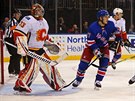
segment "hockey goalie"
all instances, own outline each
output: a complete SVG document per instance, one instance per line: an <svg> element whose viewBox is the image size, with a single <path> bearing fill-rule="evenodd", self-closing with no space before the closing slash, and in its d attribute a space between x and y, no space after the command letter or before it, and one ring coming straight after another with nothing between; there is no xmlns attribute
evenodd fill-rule
<svg viewBox="0 0 135 101"><path fill-rule="evenodd" d="M25 16L20 22L14 31L14 39L16 43L17 47L17 52L23 56L23 62L25 67L24 69L20 71L18 78L13 89L16 91L23 92L30 92L32 91L30 87L33 82L36 78L39 72L41 72L45 81L52 89L57 90L61 90L66 84L64 80L62 78L58 70L53 66L49 64L51 62L44 61L43 62L44 58L49 61L51 61L50 57L49 57L45 51L45 47L51 50L52 53L57 54L59 51L60 50L56 48L58 47L49 47L52 46L51 43L48 33L49 27L47 21L43 18L44 12L44 11L43 7L39 4L34 4L32 7L31 11L31 15ZM31 53L28 52L30 51ZM55 51L56 50L58 51ZM35 54L32 54L33 53ZM40 58L41 57L43 58Z"/></svg>

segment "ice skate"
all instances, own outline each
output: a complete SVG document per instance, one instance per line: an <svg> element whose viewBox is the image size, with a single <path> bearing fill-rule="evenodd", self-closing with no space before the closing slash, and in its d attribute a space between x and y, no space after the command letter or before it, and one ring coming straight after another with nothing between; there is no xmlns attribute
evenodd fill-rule
<svg viewBox="0 0 135 101"><path fill-rule="evenodd" d="M116 63L112 63L111 65L114 70L116 69Z"/></svg>
<svg viewBox="0 0 135 101"><path fill-rule="evenodd" d="M81 81L78 81L76 79L72 85L74 87L78 87L80 85Z"/></svg>
<svg viewBox="0 0 135 101"><path fill-rule="evenodd" d="M100 81L95 81L95 88L93 89L98 90L100 90L102 86L101 85Z"/></svg>
<svg viewBox="0 0 135 101"><path fill-rule="evenodd" d="M11 78L15 77L15 75L11 73L9 75L10 79Z"/></svg>
<svg viewBox="0 0 135 101"><path fill-rule="evenodd" d="M9 74L10 79L11 78L13 78L17 79L18 78L18 74Z"/></svg>
<svg viewBox="0 0 135 101"><path fill-rule="evenodd" d="M129 80L128 84L129 83L130 86L132 84L135 83L135 75Z"/></svg>
<svg viewBox="0 0 135 101"><path fill-rule="evenodd" d="M22 94L20 93L24 94L29 93L32 91L25 89L27 88L18 87L16 86L12 89L14 89L15 92L16 90L16 94Z"/></svg>
<svg viewBox="0 0 135 101"><path fill-rule="evenodd" d="M20 80L17 80L16 83L15 87L13 89L16 91L21 92L25 92L30 93L32 91L31 88L30 88L24 83Z"/></svg>

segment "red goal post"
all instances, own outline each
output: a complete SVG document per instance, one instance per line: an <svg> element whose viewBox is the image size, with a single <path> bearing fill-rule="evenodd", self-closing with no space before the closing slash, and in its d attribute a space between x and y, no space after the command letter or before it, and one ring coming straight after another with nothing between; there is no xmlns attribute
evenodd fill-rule
<svg viewBox="0 0 135 101"><path fill-rule="evenodd" d="M4 84L4 55L3 52L4 54L3 49L3 44L2 39L3 41L3 37L4 33L3 35L3 30L0 30L0 55L1 53L0 58L0 84Z"/></svg>

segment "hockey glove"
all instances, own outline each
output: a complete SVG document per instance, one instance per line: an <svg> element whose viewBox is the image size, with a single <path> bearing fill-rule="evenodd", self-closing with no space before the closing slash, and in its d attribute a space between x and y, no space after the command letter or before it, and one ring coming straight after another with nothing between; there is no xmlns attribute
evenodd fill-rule
<svg viewBox="0 0 135 101"><path fill-rule="evenodd" d="M118 48L119 42L117 41L112 41L114 42L109 42L109 50L111 50L115 52L116 52L117 46Z"/></svg>
<svg viewBox="0 0 135 101"><path fill-rule="evenodd" d="M115 41L121 41L121 37L116 37Z"/></svg>
<svg viewBox="0 0 135 101"><path fill-rule="evenodd" d="M20 54L20 55L25 56L27 55L27 51L25 50L28 49L28 45L27 45L27 37L26 36L18 36L16 40L16 44L17 44L17 53ZM27 48L25 49L25 48Z"/></svg>
<svg viewBox="0 0 135 101"><path fill-rule="evenodd" d="M94 51L94 55L99 58L100 58L104 55L97 49Z"/></svg>
<svg viewBox="0 0 135 101"><path fill-rule="evenodd" d="M124 42L124 46L131 47L131 48L134 47L130 42L128 39L123 41Z"/></svg>

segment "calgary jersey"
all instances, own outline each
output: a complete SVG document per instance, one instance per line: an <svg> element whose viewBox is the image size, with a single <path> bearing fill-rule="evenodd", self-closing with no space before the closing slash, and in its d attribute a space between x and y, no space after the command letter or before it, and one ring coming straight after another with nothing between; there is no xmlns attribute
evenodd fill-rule
<svg viewBox="0 0 135 101"><path fill-rule="evenodd" d="M25 16L20 22L16 28L17 31L19 31L19 33L24 34L27 36L28 33L30 33L28 44L28 47L31 48L42 48L43 45L45 40L49 39L48 34L49 27L47 22L44 18L41 20L36 20L33 16L29 15L31 16Z"/></svg>
<svg viewBox="0 0 135 101"><path fill-rule="evenodd" d="M119 28L120 31L125 32L126 31L125 24L125 20L126 19L122 18L121 19L116 21L112 16L108 19L111 21L115 24L115 27Z"/></svg>
<svg viewBox="0 0 135 101"><path fill-rule="evenodd" d="M108 45L108 41L111 35L112 37L112 34L119 34L120 33L116 27L115 27L113 22L109 21L108 20L108 24L102 28L101 27L98 23L97 21L93 23L89 26L87 36L87 41L86 46L90 46L93 51L96 49L98 49L102 47L104 47Z"/></svg>

